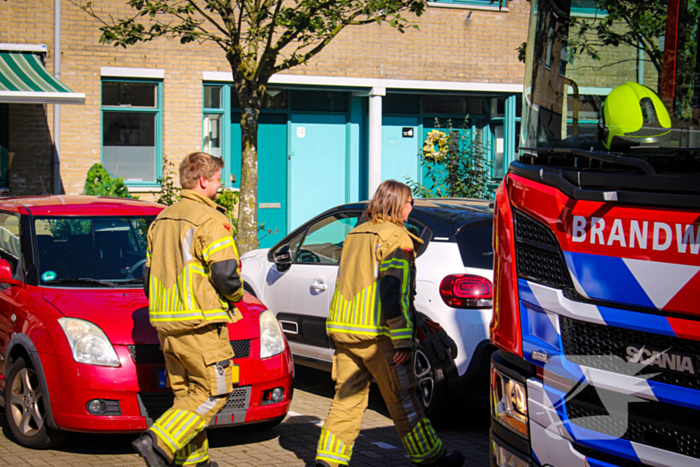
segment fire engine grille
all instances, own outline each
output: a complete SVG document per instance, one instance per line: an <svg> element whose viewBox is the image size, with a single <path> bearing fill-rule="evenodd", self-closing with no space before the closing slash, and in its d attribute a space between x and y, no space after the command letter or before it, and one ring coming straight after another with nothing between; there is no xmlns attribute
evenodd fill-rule
<svg viewBox="0 0 700 467"><path fill-rule="evenodd" d="M142 393L138 393L139 402L142 409L142 416L155 420L173 405L174 399L174 394L168 390L162 392ZM239 410L246 411L248 408L250 398L251 386L233 388L235 389L229 396L222 412Z"/></svg>
<svg viewBox="0 0 700 467"><path fill-rule="evenodd" d="M516 242L516 262L518 276L554 287L560 288L572 285L565 261L555 236L545 225L514 209Z"/></svg>
<svg viewBox="0 0 700 467"><path fill-rule="evenodd" d="M156 344L152 345L129 345L127 346L132 359L136 364L165 364L164 357L159 345ZM234 359L249 357L250 351L250 340L240 340L236 341L231 341L230 343L235 355Z"/></svg>
<svg viewBox="0 0 700 467"><path fill-rule="evenodd" d="M624 458L586 447L579 444L574 444L575 450L584 455L590 458L596 459L618 467L648 467L647 465Z"/></svg>
<svg viewBox="0 0 700 467"><path fill-rule="evenodd" d="M586 386L583 390L566 402L566 408L570 421L576 425L601 433L695 458L700 458L700 432L697 421L700 417L700 411L655 401L642 401L637 398L590 386Z"/></svg>
<svg viewBox="0 0 700 467"><path fill-rule="evenodd" d="M599 325L571 319L560 315L560 326L564 352L570 360L575 361L575 356L602 356L606 355L621 357L617 359L586 359L586 365L617 373L629 373L627 366L627 346L633 346L639 349L644 346L650 349L658 349L689 356L693 359L694 370L697 370L700 353L700 342L681 339L608 326ZM637 371L637 375L645 375L656 374L648 379L654 381L692 389L700 390L700 379L698 375L670 371L651 365Z"/></svg>
<svg viewBox="0 0 700 467"><path fill-rule="evenodd" d="M559 248L558 242L550 230L546 226L517 210L514 210L516 226L516 233L518 240L523 240L547 247L555 249Z"/></svg>

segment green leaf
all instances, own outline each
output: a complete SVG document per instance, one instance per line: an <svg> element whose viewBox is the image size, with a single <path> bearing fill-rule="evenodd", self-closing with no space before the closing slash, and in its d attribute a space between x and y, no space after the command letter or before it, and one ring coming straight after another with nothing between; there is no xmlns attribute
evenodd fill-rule
<svg viewBox="0 0 700 467"><path fill-rule="evenodd" d="M129 192L127 187L122 178L115 178L110 174L106 170L101 164L95 164L88 170L83 194L95 196L106 196L128 198L134 198Z"/></svg>

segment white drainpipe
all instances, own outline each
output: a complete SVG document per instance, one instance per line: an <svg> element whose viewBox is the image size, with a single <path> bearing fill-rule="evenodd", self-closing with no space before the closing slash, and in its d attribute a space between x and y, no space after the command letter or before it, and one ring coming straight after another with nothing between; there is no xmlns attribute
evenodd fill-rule
<svg viewBox="0 0 700 467"><path fill-rule="evenodd" d="M368 195L371 199L382 180L381 172L382 164L381 158L382 136L382 98L386 93L385 87L373 87L369 94L369 149L368 172Z"/></svg>
<svg viewBox="0 0 700 467"><path fill-rule="evenodd" d="M54 104L53 128L54 144L53 173L53 188L54 194L61 194L60 154L60 134L61 129L60 124L60 104ZM55 7L54 36L54 75L60 82L61 73L61 0L54 0Z"/></svg>

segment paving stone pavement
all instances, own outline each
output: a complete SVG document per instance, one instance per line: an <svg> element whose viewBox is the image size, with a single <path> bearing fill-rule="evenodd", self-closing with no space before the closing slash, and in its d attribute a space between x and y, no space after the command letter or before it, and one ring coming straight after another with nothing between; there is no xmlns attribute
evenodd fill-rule
<svg viewBox="0 0 700 467"><path fill-rule="evenodd" d="M327 372L298 367L291 411L286 419L274 429L256 430L254 426L209 430L211 458L222 467L295 466L313 465L316 443L333 395L333 384ZM0 424L2 431L0 438L0 466L105 467L140 467L145 465L131 449L130 442L135 438L135 434L107 435L72 434L68 441L55 449L40 451L23 448L11 440L5 421L4 413L0 412ZM355 445L351 467L372 466L370 467L411 466L377 389L373 386L370 395L370 404L364 415L361 434ZM449 450L459 449L466 455L468 467L489 466L488 439L488 409L486 399L470 403L463 401L456 404L443 428L437 431Z"/></svg>

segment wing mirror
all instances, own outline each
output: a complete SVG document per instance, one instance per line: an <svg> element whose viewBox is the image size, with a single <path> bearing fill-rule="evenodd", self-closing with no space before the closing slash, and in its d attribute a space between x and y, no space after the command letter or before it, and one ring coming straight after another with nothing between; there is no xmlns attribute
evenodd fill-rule
<svg viewBox="0 0 700 467"><path fill-rule="evenodd" d="M0 283L4 283L14 285L21 285L22 283L21 281L14 279L11 266L8 261L4 259L0 259Z"/></svg>
<svg viewBox="0 0 700 467"><path fill-rule="evenodd" d="M292 256L289 245L284 245L273 253L274 261L277 266L278 271L283 272L287 270L291 267L292 263Z"/></svg>

